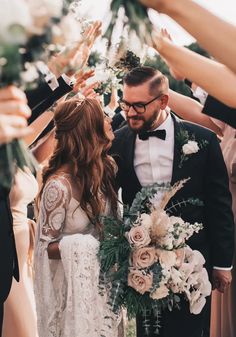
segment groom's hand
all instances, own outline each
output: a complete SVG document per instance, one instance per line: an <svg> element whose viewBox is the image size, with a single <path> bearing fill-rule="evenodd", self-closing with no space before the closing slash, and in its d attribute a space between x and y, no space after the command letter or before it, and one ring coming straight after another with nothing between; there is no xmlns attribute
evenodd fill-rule
<svg viewBox="0 0 236 337"><path fill-rule="evenodd" d="M223 293L230 284L232 280L232 275L231 270L223 270L213 269L212 280L213 289L217 289L219 292Z"/></svg>

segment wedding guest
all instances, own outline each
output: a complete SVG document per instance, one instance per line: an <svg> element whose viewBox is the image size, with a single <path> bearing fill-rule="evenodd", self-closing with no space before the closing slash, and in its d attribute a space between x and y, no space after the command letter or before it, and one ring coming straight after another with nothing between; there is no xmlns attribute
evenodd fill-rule
<svg viewBox="0 0 236 337"><path fill-rule="evenodd" d="M21 277L19 283L13 281L12 288L4 306L5 311L3 328L3 337L8 337L17 335L19 337L29 337L38 336L37 329L37 321L35 305L35 300L33 290L33 274L32 270L34 242L35 236L35 222L27 218L27 205L31 203L36 197L38 190L38 184L36 179L26 167L25 170L18 169L15 176L14 183L11 189L9 197L13 220L13 227L19 264L19 269ZM38 137L54 117L54 112L55 106L50 110L46 111L40 115L32 122L28 128L31 132L24 140L27 146L30 146ZM93 71L84 72L80 71L75 77L76 81L72 90L78 91L80 87L84 85L84 80L93 75ZM44 149L40 149L35 156L39 164L41 164L42 157L46 155ZM22 312L22 307L19 302L19 298L24 308Z"/></svg>
<svg viewBox="0 0 236 337"><path fill-rule="evenodd" d="M236 101L234 93L234 89L236 85L236 75L228 68L224 65L214 60L202 56L184 47L175 45L163 31L153 33L153 46L167 63L171 65L174 64L175 71L179 72L184 77L198 85L208 93L221 101L230 107L235 108L236 106Z"/></svg>
<svg viewBox="0 0 236 337"><path fill-rule="evenodd" d="M138 0L146 6L154 9L161 13L167 14L177 22L193 36L194 36L201 46L211 54L211 55L224 64L235 73L236 71L236 65L234 60L236 59L236 47L234 42L236 38L236 26L218 17L194 1L190 0Z"/></svg>
<svg viewBox="0 0 236 337"><path fill-rule="evenodd" d="M13 184L9 194L9 202L13 220L13 230L15 239L20 277L20 281L13 280L12 286L8 297L4 304L4 316L2 337L8 337L14 336L23 337L37 337L37 321L34 295L33 288L33 278L32 261L34 244L35 230L35 222L27 218L27 205L33 201L38 192L38 187L37 180L26 166L23 170L18 168L15 175ZM37 118L28 129L32 130L28 136L23 138L28 147L38 136L47 125L53 117L53 111L46 111Z"/></svg>
<svg viewBox="0 0 236 337"><path fill-rule="evenodd" d="M59 105L55 113L56 137L56 143L54 151L48 165L43 172L43 185L40 194L40 200L38 226L38 236L36 241L35 260L35 287L39 334L41 337L64 336L117 336L117 328L110 327L107 331L101 331L105 328L104 321L104 315L108 316L106 300L101 298L97 287L98 283L99 267L97 257L98 241L103 231L100 215L110 213L116 215L117 209L117 198L115 184L115 164L113 160L107 153L114 136L111 129L110 120L104 117L100 104L94 99L78 99L74 98Z"/></svg>
<svg viewBox="0 0 236 337"><path fill-rule="evenodd" d="M167 64L172 75L176 80L184 80L186 84L190 87L192 94L192 98L196 99L200 102L203 107L201 109L202 113L214 118L218 119L235 128L236 126L236 119L235 115L236 109L230 107L226 105L210 95L204 90L200 87L196 85L196 83L190 81L185 78L185 69L184 67L177 69L174 61L172 60L167 61L166 59L163 59ZM172 42L172 38L166 29L162 29L160 33L160 39L165 38ZM178 98L181 100L183 96L179 96L175 93L171 90L170 98L175 95L174 101L177 102ZM197 114L198 118L202 119L205 117L201 114ZM204 118L207 124L210 120L209 118ZM198 108L196 104L193 108Z"/></svg>
<svg viewBox="0 0 236 337"><path fill-rule="evenodd" d="M236 181L235 177L236 175L236 158L235 153L236 139L235 141L236 130L227 124L216 119L208 116L203 113L205 107L199 103L187 97L174 92L170 90L170 95L169 104L170 108L182 118L209 128L213 130L222 139L220 144L228 172L229 178L229 184L233 199L233 205L234 221L236 224L236 189L235 185ZM234 337L236 334L236 323L234 318L236 310L236 277L235 268L232 269L232 281L229 287L222 293L216 290L212 293L212 304L211 327L211 337ZM220 110L223 112L229 108L220 102L211 98L212 106L210 112L214 115L214 109ZM235 266L236 262L234 257L233 267ZM206 107L209 108L209 103Z"/></svg>
<svg viewBox="0 0 236 337"><path fill-rule="evenodd" d="M4 324L5 333L8 335L8 330L13 326L13 331L9 330L10 335L18 335L22 332L22 336L32 336L37 334L36 330L34 331L35 316L32 311L33 301L31 294L27 303L27 308L31 308L25 311L28 320L30 315L32 319L32 330L23 327L25 321L22 316L22 312L21 307L14 304L20 288L22 288L20 293L25 295L22 300L26 299L28 286L32 280L25 278L27 272L24 268L28 259L28 245L32 251L32 242L29 242L29 228L27 223L26 208L26 204L35 192L35 184L32 184L34 178L29 172L25 173L18 170L16 177L16 183L12 190L12 206L15 212L14 222L20 226L15 226L15 231L19 230L18 239L18 250L20 250L19 262L23 273L22 282L17 286L14 284L12 291L12 295L9 299L7 307L10 308L8 312L15 313L16 315L12 315L10 324ZM4 113L1 117L0 124L4 123L4 127L0 131L0 142L7 142L15 138L29 134L29 127L26 132L25 116L30 117L29 109L26 105L26 98L14 89L7 89L7 92L1 91L3 101L1 106ZM15 241L11 226L12 220L8 202L8 191L1 191L1 206L4 225L4 232L1 237L5 238L7 227L11 236L11 242L7 239L1 247L6 250L9 256L6 273L1 280L3 292L0 303L0 325L2 328L3 303L10 289L11 279L13 272L9 267L14 257L15 261L13 266L15 278L19 281L19 275L15 248L14 244L12 247L14 252L10 252L10 243ZM51 106L55 101L66 93L72 90L71 86L64 83L62 78L57 79L51 76L51 82L45 83L39 88L32 92L26 94L33 112L34 119L41 113ZM70 50L66 50L66 57L63 53L53 59L53 64L49 66L53 70L57 70L60 74L72 60L75 67L79 52L81 57L80 62L81 68L86 61L95 38L100 34L101 23L96 22L87 28L85 35L85 40L80 41ZM22 182L26 182L31 186L33 194L19 188L22 186ZM16 318L19 325L11 323L13 318ZM74 72L74 68L70 69L70 77ZM7 121L6 114L12 114ZM21 310L21 317L19 317L19 310ZM30 327L30 323L25 326Z"/></svg>
<svg viewBox="0 0 236 337"><path fill-rule="evenodd" d="M122 198L124 203L130 206L136 194L142 187L156 183L168 182L173 183L190 176L189 182L173 197L173 203L193 197L204 201L204 205L200 207L192 205L175 209L172 214L178 216L191 223L198 222L203 223L203 230L188 240L189 247L198 250L203 254L206 262L205 266L212 281L213 287L224 293L231 281L231 269L233 257L234 239L234 224L231 206L231 197L228 187L228 179L227 172L216 135L207 129L191 123L180 120L166 109L169 97L169 87L167 78L161 72L149 67L139 67L134 69L124 77L123 97L120 103L121 109L126 112L127 121L128 125L115 132L115 138L110 152L118 164L117 183L122 189ZM190 314L186 300L181 297L180 310L174 308L171 312L167 309L161 312L159 337L201 337L205 327L205 319L210 303L210 298L208 298L202 312L197 315ZM148 337L156 336L156 317L152 314L144 316L149 323L149 330ZM145 335L143 324L144 317L137 316L137 336L141 337ZM185 153L182 146L193 139L198 147ZM204 147L199 145L204 142Z"/></svg>
<svg viewBox="0 0 236 337"><path fill-rule="evenodd" d="M0 90L0 145L11 141L16 138L20 138L29 134L30 130L26 128L27 124L27 118L30 118L31 112L27 104L27 100L24 93L20 90L13 86L9 86Z"/></svg>
<svg viewBox="0 0 236 337"><path fill-rule="evenodd" d="M3 309L3 305L9 293L13 275L16 280L19 280L19 275L16 251L15 246L14 236L12 228L12 218L10 210L8 196L9 192L0 186L0 212L1 216L0 235L0 263L1 267L0 288L0 336L2 331ZM3 143L7 143L16 138L20 138L30 132L26 129L27 119L30 115L30 110L26 103L26 98L23 92L12 86L0 90L0 149Z"/></svg>
<svg viewBox="0 0 236 337"><path fill-rule="evenodd" d="M75 82L78 85L79 80L83 81L92 76L92 71L83 72L83 68L86 63L96 38L101 34L101 21L96 21L89 25L85 31L82 38L73 46L65 48L65 50L58 54L53 56L49 61L47 66L41 66L40 69L44 73L46 81L40 84L38 88L30 91L26 92L28 104L32 110L32 115L29 120L29 124L35 120L41 113L47 110L58 100L73 89Z"/></svg>

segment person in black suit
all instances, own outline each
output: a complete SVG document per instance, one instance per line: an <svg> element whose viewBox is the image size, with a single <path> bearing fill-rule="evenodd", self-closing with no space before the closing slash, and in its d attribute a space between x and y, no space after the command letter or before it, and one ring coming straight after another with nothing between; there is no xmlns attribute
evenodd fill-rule
<svg viewBox="0 0 236 337"><path fill-rule="evenodd" d="M118 165L117 182L118 186L122 188L122 199L125 204L131 205L136 194L142 187L158 182L169 182L173 184L182 179L191 178L179 192L172 198L171 202L192 198L197 198L203 201L204 207L190 205L173 210L173 215L178 216L191 223L198 222L203 223L204 229L189 239L188 243L191 248L199 250L205 257L207 270L212 281L213 287L223 292L231 281L231 269L234 246L234 225L231 204L231 195L228 188L228 175L216 135L208 129L199 126L179 119L166 109L168 102L168 80L161 72L149 67L139 67L134 69L124 77L124 84L123 97L120 104L121 109L126 112L128 125L116 131L111 152ZM210 300L208 297L207 302L200 315L190 314L187 301L181 298L181 309L170 312L166 310L161 313L161 327L159 336L155 334L155 319L150 313L150 331L147 337L199 337L203 336L204 322ZM137 337L144 337L143 320L142 316L137 316ZM195 143L189 143L188 151L184 153L183 146L191 140Z"/></svg>
<svg viewBox="0 0 236 337"><path fill-rule="evenodd" d="M233 128L236 128L236 109L232 108L221 102L214 97L210 95L209 95L201 88L197 86L193 83L191 81L184 79L185 83L190 87L191 91L191 98L192 98L199 101L202 105L202 113L206 115L207 116L220 120L229 125ZM194 93L192 93L192 86L195 86ZM200 99L195 95L197 94L201 95Z"/></svg>
<svg viewBox="0 0 236 337"><path fill-rule="evenodd" d="M12 278L14 276L16 280L19 280L19 275L17 258L12 223L12 219L8 197L9 191L0 186L0 214L1 218L0 229L0 266L1 270L0 285L0 336L1 336L3 313L3 304L7 297L11 288ZM0 90L0 147L14 139L24 136L28 134L26 127L27 123L27 119L30 115L30 110L26 104L26 98L23 92L12 86Z"/></svg>

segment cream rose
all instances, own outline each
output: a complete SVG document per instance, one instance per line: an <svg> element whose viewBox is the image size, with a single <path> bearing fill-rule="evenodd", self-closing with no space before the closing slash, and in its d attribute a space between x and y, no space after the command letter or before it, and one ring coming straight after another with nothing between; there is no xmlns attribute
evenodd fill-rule
<svg viewBox="0 0 236 337"><path fill-rule="evenodd" d="M142 294L143 294L151 289L153 284L153 273L145 274L140 270L134 269L130 269L130 271L128 275L128 286L132 287L133 288L138 292Z"/></svg>
<svg viewBox="0 0 236 337"><path fill-rule="evenodd" d="M158 251L157 249L157 253L159 257L159 261L162 267L170 268L174 266L176 263L177 257L174 251L171 251L159 249Z"/></svg>
<svg viewBox="0 0 236 337"><path fill-rule="evenodd" d="M184 248L180 248L175 250L174 251L176 255L176 266L179 267L183 264L185 257L185 250Z"/></svg>
<svg viewBox="0 0 236 337"><path fill-rule="evenodd" d="M149 267L154 264L157 260L156 249L153 247L144 247L138 249L133 252L132 257L133 266L136 268L145 268Z"/></svg>
<svg viewBox="0 0 236 337"><path fill-rule="evenodd" d="M150 294L150 297L155 300L156 300L167 297L169 293L169 289L164 284L160 283L160 285L154 292Z"/></svg>
<svg viewBox="0 0 236 337"><path fill-rule="evenodd" d="M128 240L131 245L136 248L139 248L147 246L150 243L151 239L149 233L149 232L145 226L135 226L137 227L132 227L130 231L128 233Z"/></svg>
<svg viewBox="0 0 236 337"><path fill-rule="evenodd" d="M152 218L149 214L143 213L143 215L142 213L140 217L141 225L142 225L148 230L150 230L152 226Z"/></svg>
<svg viewBox="0 0 236 337"><path fill-rule="evenodd" d="M197 153L199 151L199 147L197 142L195 141L188 141L187 143L183 145L182 150L184 155L189 155L195 153Z"/></svg>

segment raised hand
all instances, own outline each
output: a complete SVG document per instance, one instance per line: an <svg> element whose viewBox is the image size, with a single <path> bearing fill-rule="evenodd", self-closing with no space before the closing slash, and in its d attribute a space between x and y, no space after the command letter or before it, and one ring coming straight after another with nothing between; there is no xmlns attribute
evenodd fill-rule
<svg viewBox="0 0 236 337"><path fill-rule="evenodd" d="M169 68L170 74L177 80L184 80L185 77L177 70L176 71L175 66L174 64L169 62L163 55L162 53L165 48L165 44L168 43L174 44L174 43L171 36L167 30L168 29L161 29L160 31L154 30L152 34L152 47L157 50L160 55Z"/></svg>
<svg viewBox="0 0 236 337"><path fill-rule="evenodd" d="M65 50L57 55L52 57L49 62L48 65L49 68L55 75L57 77L64 73L68 76L75 76L76 72L82 69L86 63L88 59L91 49L96 39L101 33L101 27L102 23L100 21L96 21L88 26L84 33L81 39L72 46L65 48Z"/></svg>
<svg viewBox="0 0 236 337"><path fill-rule="evenodd" d="M109 106L111 110L115 111L115 110L118 106L119 105L118 102L119 97L118 96L117 89L113 87L112 86L110 101L108 105Z"/></svg>
<svg viewBox="0 0 236 337"><path fill-rule="evenodd" d="M0 89L0 144L10 142L14 139L23 137L29 134L31 131L27 126L27 118L30 118L31 112L27 105L27 101L24 93L20 90L13 86L10 86L6 88Z"/></svg>
<svg viewBox="0 0 236 337"><path fill-rule="evenodd" d="M86 80L94 76L94 69L93 71L92 69L87 71L81 70L75 75L75 79L76 81L73 87L73 91L74 93L78 93L80 90L86 86Z"/></svg>
<svg viewBox="0 0 236 337"><path fill-rule="evenodd" d="M83 87L80 92L84 97L88 98L97 99L99 100L99 96L101 96L93 90L98 86L99 82L95 81L97 82L94 82L90 84Z"/></svg>

